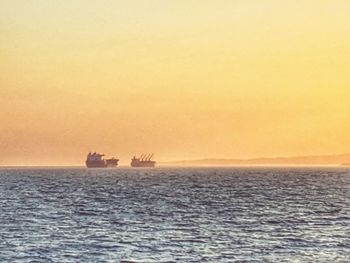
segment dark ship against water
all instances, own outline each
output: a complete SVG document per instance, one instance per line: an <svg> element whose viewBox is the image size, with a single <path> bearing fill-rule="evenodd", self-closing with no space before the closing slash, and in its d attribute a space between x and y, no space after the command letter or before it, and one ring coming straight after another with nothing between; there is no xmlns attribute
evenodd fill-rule
<svg viewBox="0 0 350 263"><path fill-rule="evenodd" d="M112 167L116 167L118 164L119 159L114 158L106 159L103 158L104 154L100 154L95 152L93 153L90 152L87 156L86 162L86 166L89 168L101 168Z"/></svg>
<svg viewBox="0 0 350 263"><path fill-rule="evenodd" d="M134 156L131 161L131 166L134 167L154 167L156 162L151 160L154 154L144 155L143 154L137 158Z"/></svg>

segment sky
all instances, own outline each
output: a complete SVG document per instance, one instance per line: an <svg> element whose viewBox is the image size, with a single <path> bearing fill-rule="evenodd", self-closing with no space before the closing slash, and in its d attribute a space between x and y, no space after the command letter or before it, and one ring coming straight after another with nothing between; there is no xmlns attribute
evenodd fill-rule
<svg viewBox="0 0 350 263"><path fill-rule="evenodd" d="M126 1L90 0L55 1L51 0L0 0L0 165L60 165L83 164L88 151L96 151L121 158L121 162L126 164L134 154L154 153L157 161L209 158L248 158L350 153L350 73L350 0L264 0L211 0L130 0Z"/></svg>

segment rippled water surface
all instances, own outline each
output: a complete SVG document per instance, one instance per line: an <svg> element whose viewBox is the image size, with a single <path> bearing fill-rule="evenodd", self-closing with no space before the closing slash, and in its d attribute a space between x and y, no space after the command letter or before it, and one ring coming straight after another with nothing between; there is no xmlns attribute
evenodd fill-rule
<svg viewBox="0 0 350 263"><path fill-rule="evenodd" d="M190 262L350 262L350 169L344 168L200 168L114 169L91 170L83 169L4 169L0 170L0 262Z"/></svg>

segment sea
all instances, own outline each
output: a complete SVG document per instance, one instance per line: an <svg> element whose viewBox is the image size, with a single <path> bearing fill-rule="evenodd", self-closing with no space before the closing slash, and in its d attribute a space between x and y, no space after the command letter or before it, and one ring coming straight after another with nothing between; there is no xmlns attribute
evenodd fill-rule
<svg viewBox="0 0 350 263"><path fill-rule="evenodd" d="M211 167L137 169L125 168L104 169L62 168L0 168L0 262L200 262L350 262L350 168L344 167L275 168L261 167L255 168L247 167L235 168Z"/></svg>

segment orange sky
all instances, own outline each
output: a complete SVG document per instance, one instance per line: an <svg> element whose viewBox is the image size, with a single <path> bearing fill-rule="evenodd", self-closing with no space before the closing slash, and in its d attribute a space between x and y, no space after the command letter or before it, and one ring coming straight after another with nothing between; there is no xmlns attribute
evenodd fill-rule
<svg viewBox="0 0 350 263"><path fill-rule="evenodd" d="M75 0L69 1L31 0L26 1L8 0L0 2L0 104L0 165L25 165L82 164L88 151L100 151L109 155L116 154L126 164L134 153L154 152L158 161L213 157L231 157L240 158L338 153L350 152L350 73L350 0L310 0L306 1L284 0L270 0L202 1L188 0L168 1L164 0L104 1Z"/></svg>

